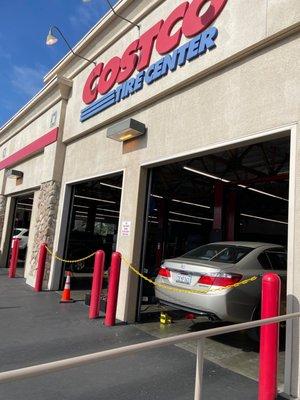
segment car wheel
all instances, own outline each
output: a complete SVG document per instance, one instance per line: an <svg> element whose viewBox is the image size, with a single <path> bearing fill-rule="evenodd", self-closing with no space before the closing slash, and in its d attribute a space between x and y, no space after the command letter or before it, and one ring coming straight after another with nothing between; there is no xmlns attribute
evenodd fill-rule
<svg viewBox="0 0 300 400"><path fill-rule="evenodd" d="M260 327L255 327L257 328L248 329L247 331L247 335L251 340L255 342L259 342L260 340ZM285 341L285 329L286 325L284 321L283 323L280 323L279 328L279 337L280 345L284 345ZM253 314L252 321L258 320L261 319L261 309L260 305L258 306L257 306Z"/></svg>

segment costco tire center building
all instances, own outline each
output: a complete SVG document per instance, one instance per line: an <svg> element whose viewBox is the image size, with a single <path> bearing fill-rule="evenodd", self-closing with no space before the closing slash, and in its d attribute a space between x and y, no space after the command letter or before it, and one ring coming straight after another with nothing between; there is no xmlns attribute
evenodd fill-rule
<svg viewBox="0 0 300 400"><path fill-rule="evenodd" d="M69 53L45 76L43 89L0 129L0 155L1 192L0 199L1 266L7 268L12 237L17 227L28 231L27 249L23 259L24 277L28 285L34 286L39 245L44 242L56 253L65 259L80 259L98 249L105 250L107 270L112 251L118 251L150 278L154 278L163 259L175 257L199 245L222 240L256 241L288 246L287 282L287 312L299 312L300 290L300 206L299 56L300 6L299 0L213 0L209 1L197 0L120 0L115 9L122 19L111 11L75 46L74 51L93 63ZM121 269L117 314L119 321L133 322L141 317L143 306L153 302L153 289L142 283L124 264ZM300 398L299 375L299 321L288 323L287 332L285 393ZM62 286L66 265L53 257L47 257L44 290L59 290ZM91 261L74 266L79 281L90 277L92 270Z"/></svg>

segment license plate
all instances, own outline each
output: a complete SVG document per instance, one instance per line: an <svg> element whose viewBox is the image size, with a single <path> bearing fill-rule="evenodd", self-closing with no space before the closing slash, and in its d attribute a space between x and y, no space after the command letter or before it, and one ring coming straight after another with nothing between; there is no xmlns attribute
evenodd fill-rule
<svg viewBox="0 0 300 400"><path fill-rule="evenodd" d="M191 276L189 275L177 274L175 280L177 283L181 283L190 285L191 283Z"/></svg>

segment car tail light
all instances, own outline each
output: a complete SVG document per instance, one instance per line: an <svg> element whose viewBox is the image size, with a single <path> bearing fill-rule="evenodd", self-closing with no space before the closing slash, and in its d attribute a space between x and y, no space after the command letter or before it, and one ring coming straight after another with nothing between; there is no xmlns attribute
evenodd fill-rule
<svg viewBox="0 0 300 400"><path fill-rule="evenodd" d="M171 275L171 274L169 270L169 269L162 267L161 267L158 273L158 275L165 277L170 277Z"/></svg>
<svg viewBox="0 0 300 400"><path fill-rule="evenodd" d="M238 282L242 279L242 275L237 274L217 273L212 273L210 274L201 276L198 281L198 283L206 285L211 285L223 287L227 286L232 285Z"/></svg>

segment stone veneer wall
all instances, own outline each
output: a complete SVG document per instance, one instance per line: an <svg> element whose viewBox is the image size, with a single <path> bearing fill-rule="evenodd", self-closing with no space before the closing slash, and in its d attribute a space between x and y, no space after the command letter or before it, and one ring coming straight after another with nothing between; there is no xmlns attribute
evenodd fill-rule
<svg viewBox="0 0 300 400"><path fill-rule="evenodd" d="M59 200L60 186L57 182L53 181L42 183L39 192L38 207L34 229L34 239L30 262L30 270L29 274L33 276L36 274L39 248L40 244L44 242L52 249L53 245ZM47 254L45 273L44 278L44 282L48 282L51 262L51 258Z"/></svg>
<svg viewBox="0 0 300 400"><path fill-rule="evenodd" d="M4 221L5 214L6 208L7 197L3 195L0 195L0 241L1 241L3 229Z"/></svg>

